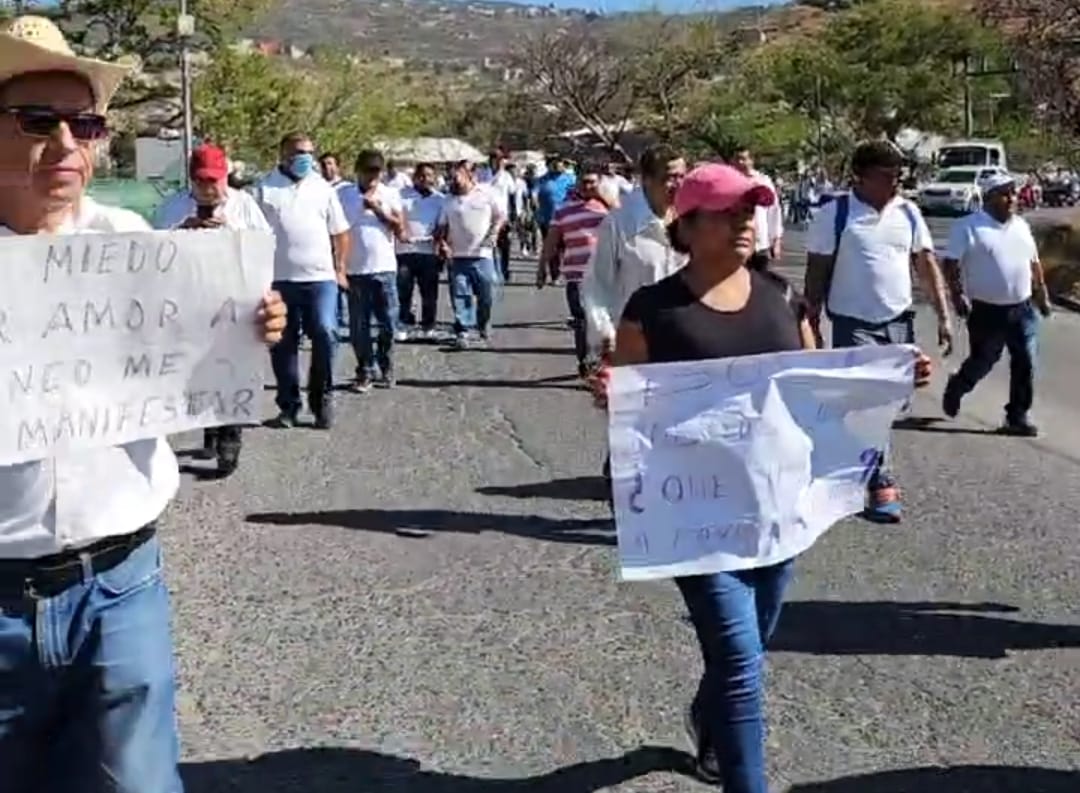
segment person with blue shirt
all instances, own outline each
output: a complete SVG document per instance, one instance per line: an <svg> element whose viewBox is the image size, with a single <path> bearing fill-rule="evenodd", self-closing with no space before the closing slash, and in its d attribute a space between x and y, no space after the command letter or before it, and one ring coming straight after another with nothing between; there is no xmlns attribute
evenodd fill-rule
<svg viewBox="0 0 1080 793"><path fill-rule="evenodd" d="M567 167L566 162L560 158L550 158L547 172L537 180L535 188L537 209L535 217L541 241L546 238L556 210L565 202L576 184L576 177Z"/></svg>

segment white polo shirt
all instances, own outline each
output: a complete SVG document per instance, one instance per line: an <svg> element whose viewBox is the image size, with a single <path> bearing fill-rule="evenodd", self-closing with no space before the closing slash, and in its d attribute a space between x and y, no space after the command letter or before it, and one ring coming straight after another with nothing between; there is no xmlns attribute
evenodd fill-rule
<svg viewBox="0 0 1080 793"><path fill-rule="evenodd" d="M870 323L883 323L894 319L911 308L913 301L911 257L914 252L933 251L932 236L918 208L911 202L901 197L894 198L880 212L861 201L853 193L849 195L848 221L840 238L839 252L835 250L835 224L838 199L833 199L816 214L809 232L807 253L837 257L826 307L833 313Z"/></svg>
<svg viewBox="0 0 1080 793"><path fill-rule="evenodd" d="M179 488L179 473L176 459L165 438L140 440L117 446L70 452L50 458L8 466L0 466L0 559L32 559L88 545L107 537L130 534L158 518ZM57 233L70 234L141 232L150 230L149 223L132 211L100 205L84 196L78 213ZM0 236L13 236L8 228L0 226Z"/></svg>
<svg viewBox="0 0 1080 793"><path fill-rule="evenodd" d="M959 263L966 295L972 300L999 305L1011 305L1029 300L1032 294L1032 263L1038 259L1037 245L1028 223L1024 218L1014 214L1006 223L1001 223L984 211L980 211L955 222L950 233L947 257Z"/></svg>
<svg viewBox="0 0 1080 793"><path fill-rule="evenodd" d="M235 230L250 230L273 231L256 200L244 191L228 188L225 202L218 210L227 229ZM191 193L185 190L172 196L159 208L154 217L153 226L158 229L175 229L187 219L196 215L197 205Z"/></svg>
<svg viewBox="0 0 1080 793"><path fill-rule="evenodd" d="M390 228L377 217L373 211L365 208L363 196L357 186L342 193L342 204L352 232L352 244L347 271L351 275L369 275L383 273L393 273L397 271L397 262L395 248L395 237ZM401 211L402 207L399 191L379 181L375 186L372 198L388 214Z"/></svg>
<svg viewBox="0 0 1080 793"><path fill-rule="evenodd" d="M426 196L422 195L414 186L401 191L401 200L406 219L405 241L397 241L397 254L434 254L433 239L446 197L442 193L433 190Z"/></svg>
<svg viewBox="0 0 1080 793"><path fill-rule="evenodd" d="M295 182L276 168L255 187L255 197L275 235L277 243L274 273L275 281L315 282L336 280L330 236L348 232L349 225L336 191L317 173L310 174L299 182Z"/></svg>
<svg viewBox="0 0 1080 793"><path fill-rule="evenodd" d="M444 202L439 224L447 226L451 255L455 258L493 258L493 249L490 231L498 221L505 218L505 208L501 206L498 196L492 191L482 186L476 186L464 195L449 195Z"/></svg>

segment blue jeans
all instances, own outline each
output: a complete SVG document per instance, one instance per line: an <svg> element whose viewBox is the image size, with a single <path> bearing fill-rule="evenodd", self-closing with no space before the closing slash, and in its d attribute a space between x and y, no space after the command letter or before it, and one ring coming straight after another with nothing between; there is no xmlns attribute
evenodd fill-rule
<svg viewBox="0 0 1080 793"><path fill-rule="evenodd" d="M489 258L453 258L450 268L450 285L454 316L454 330L457 335L463 335L471 329L477 329L482 333L486 333L488 329L498 276L496 272L494 262Z"/></svg>
<svg viewBox="0 0 1080 793"><path fill-rule="evenodd" d="M366 275L349 275L349 309L351 321L350 334L357 361L357 378L373 378L377 366L383 376L389 376L393 370L392 353L395 333L397 329L399 305L397 290L397 272L388 272ZM377 340L372 339L372 326L374 320L379 326Z"/></svg>
<svg viewBox="0 0 1080 793"><path fill-rule="evenodd" d="M277 386L276 403L280 411L295 416L302 407L299 374L299 348L301 325L313 343L308 381L309 403L313 412L320 412L332 389L334 351L336 344L337 302L339 287L336 281L301 282L291 281L275 281L272 287L282 295L288 311L286 327L282 339L271 350L271 360Z"/></svg>
<svg viewBox="0 0 1080 793"><path fill-rule="evenodd" d="M704 662L704 670L691 710L703 748L708 746L717 755L724 793L768 793L765 766L765 726L763 708L763 665L765 650L778 621L784 592L792 574L794 559L776 565L750 570L676 578L697 635Z"/></svg>
<svg viewBox="0 0 1080 793"><path fill-rule="evenodd" d="M159 542L152 537L116 566L96 575L86 574L79 583L47 596L26 592L24 580L0 573L0 790L9 793L180 793L183 787L177 772L178 746L174 709L175 695L169 599L162 577Z"/></svg>
<svg viewBox="0 0 1080 793"><path fill-rule="evenodd" d="M337 322L339 331L344 331L350 327L348 304L348 290L339 287L337 302Z"/></svg>
<svg viewBox="0 0 1080 793"><path fill-rule="evenodd" d="M882 323L871 323L857 319L840 315L830 315L832 326L832 347L837 348L846 348L862 346L900 344L911 344L915 342L914 325L915 312L909 311L888 322ZM868 481L868 488L871 492L896 487L896 480L890 471L888 465L888 451L881 456Z"/></svg>
<svg viewBox="0 0 1080 793"><path fill-rule="evenodd" d="M1000 358L1004 349L1008 349L1010 366L1009 401L1005 409L1007 423L1017 424L1027 421L1034 397L1034 380L1038 347L1039 316L1030 301L1010 306L1001 306L974 301L967 321L971 353L961 366L954 379L958 395L963 396L972 390L991 370Z"/></svg>
<svg viewBox="0 0 1080 793"><path fill-rule="evenodd" d="M412 253L398 255L399 269L398 274L399 316L403 325L416 325L416 320L412 305L414 284L419 289L421 312L420 326L425 330L432 330L436 326L440 263L435 254Z"/></svg>

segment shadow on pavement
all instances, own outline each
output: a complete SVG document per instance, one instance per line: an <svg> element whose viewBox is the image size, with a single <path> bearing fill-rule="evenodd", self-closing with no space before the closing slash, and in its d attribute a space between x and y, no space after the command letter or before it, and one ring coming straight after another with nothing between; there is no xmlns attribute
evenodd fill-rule
<svg viewBox="0 0 1080 793"><path fill-rule="evenodd" d="M317 525L384 533L398 533L413 537L444 532L470 533L497 532L533 539L574 544L616 545L613 525L609 519L555 519L529 515L509 515L463 512L436 509L424 510L394 510L364 509L357 510L321 511L292 513L280 512L249 514L246 519L249 523L283 526L306 526Z"/></svg>
<svg viewBox="0 0 1080 793"><path fill-rule="evenodd" d="M541 498L569 500L585 500L606 501L610 495L610 488L606 480L600 476L582 476L519 485L489 486L477 488L477 492L484 495L501 496L524 499Z"/></svg>
<svg viewBox="0 0 1080 793"><path fill-rule="evenodd" d="M539 320L535 321L528 321L497 323L493 324L493 328L498 329L558 329L567 330L568 326L565 320Z"/></svg>
<svg viewBox="0 0 1080 793"><path fill-rule="evenodd" d="M495 346L491 347L477 347L469 350L469 352L481 352L494 353L517 354L556 355L574 355L574 350L569 347L510 347Z"/></svg>
<svg viewBox="0 0 1080 793"><path fill-rule="evenodd" d="M770 643L770 651L833 655L937 655L993 659L1006 657L1009 651L1080 647L1080 626L1026 622L981 615L988 613L1015 613L1020 610L1009 605L930 602L897 603L885 602L793 601L784 605L777 631Z"/></svg>
<svg viewBox="0 0 1080 793"><path fill-rule="evenodd" d="M892 425L895 430L943 434L968 435L993 435L1000 433L995 429L964 427L945 424L946 419L935 417L918 417L912 416L898 420Z"/></svg>
<svg viewBox="0 0 1080 793"><path fill-rule="evenodd" d="M382 791L409 793L523 793L527 791L558 793L592 793L656 771L689 773L690 757L671 748L644 746L619 757L582 763L537 776L518 779L481 778L422 769L419 761L365 750L339 748L295 749L264 755L252 760L242 759L182 764L181 773L187 789L204 793L375 793Z"/></svg>
<svg viewBox="0 0 1080 793"><path fill-rule="evenodd" d="M1080 772L1029 767L985 766L958 766L954 767L926 767L883 772L847 777L835 780L793 786L788 793L1077 793L1080 789Z"/></svg>
<svg viewBox="0 0 1080 793"><path fill-rule="evenodd" d="M503 388L518 389L528 389L545 388L584 391L587 387L579 382L576 374L531 380L481 379L432 380L401 379L397 381L398 386L418 388L429 388L436 389L450 387Z"/></svg>

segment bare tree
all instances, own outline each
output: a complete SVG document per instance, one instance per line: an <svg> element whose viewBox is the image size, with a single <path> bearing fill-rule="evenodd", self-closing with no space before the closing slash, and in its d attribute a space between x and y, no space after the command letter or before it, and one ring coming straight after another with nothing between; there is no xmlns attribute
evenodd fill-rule
<svg viewBox="0 0 1080 793"><path fill-rule="evenodd" d="M1045 119L1073 135L1080 136L1080 3L1075 0L978 0L978 6L983 16L999 25L1009 40L1024 83L1033 101Z"/></svg>
<svg viewBox="0 0 1080 793"><path fill-rule="evenodd" d="M621 141L642 101L635 74L636 63L623 52L610 37L598 31L594 25L584 25L539 36L523 43L519 51L518 63L528 80L534 83L540 96L566 111L568 116L577 120L610 150L626 157Z"/></svg>

